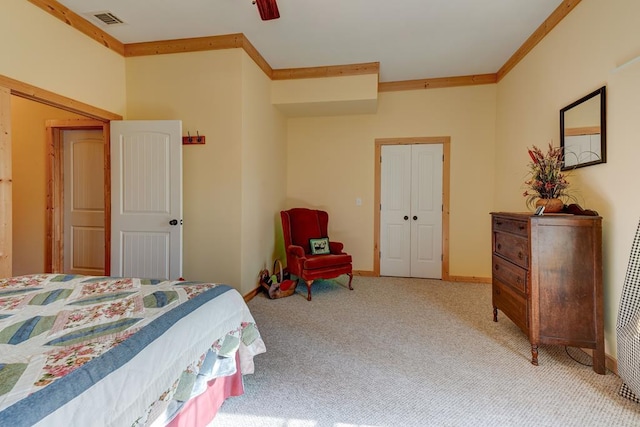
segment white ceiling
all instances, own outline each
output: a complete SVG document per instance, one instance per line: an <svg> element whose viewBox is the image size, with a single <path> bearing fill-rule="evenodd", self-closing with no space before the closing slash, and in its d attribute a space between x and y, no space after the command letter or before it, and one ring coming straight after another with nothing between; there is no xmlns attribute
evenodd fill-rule
<svg viewBox="0 0 640 427"><path fill-rule="evenodd" d="M380 62L380 82L495 73L554 10L563 0L277 0L281 19L262 21L252 0L57 0L63 5L82 16L123 43L166 40L238 33L244 33L273 69ZM108 26L94 19L90 14L108 10L126 23Z"/></svg>

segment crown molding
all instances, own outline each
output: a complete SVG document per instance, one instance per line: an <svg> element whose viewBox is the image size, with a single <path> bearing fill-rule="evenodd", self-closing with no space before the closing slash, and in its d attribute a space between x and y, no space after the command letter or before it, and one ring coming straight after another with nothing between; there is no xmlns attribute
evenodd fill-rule
<svg viewBox="0 0 640 427"><path fill-rule="evenodd" d="M85 19L54 0L27 0L108 48L126 57L236 48L242 48L271 80L296 79L353 75L379 73L379 62L332 66L278 69L274 70L245 36L241 33L217 36L127 44L122 43ZM389 82L379 83L379 92L425 89L497 83L503 78L563 19L579 4L581 0L564 0L495 74L487 74Z"/></svg>
<svg viewBox="0 0 640 427"><path fill-rule="evenodd" d="M241 33L224 35L194 38L192 38L134 43L124 45L124 56L129 57L158 55L176 53L239 48L243 47L243 41L246 37Z"/></svg>
<svg viewBox="0 0 640 427"><path fill-rule="evenodd" d="M451 87L477 85L492 84L497 82L497 77L495 73L487 74L449 77L425 79L411 80L379 83L378 92L404 91L409 90L430 89Z"/></svg>
<svg viewBox="0 0 640 427"><path fill-rule="evenodd" d="M273 70L272 80L282 80L297 79L316 78L331 77L348 76L370 74L379 74L380 62L369 62L371 63L350 64L346 65L328 66L297 68L277 69Z"/></svg>
<svg viewBox="0 0 640 427"><path fill-rule="evenodd" d="M496 73L498 82L508 74L537 44L541 42L548 33L563 19L579 4L581 0L564 0L552 13L534 32L500 69Z"/></svg>
<svg viewBox="0 0 640 427"><path fill-rule="evenodd" d="M124 57L129 57L155 55L202 51L241 48L247 53L270 79L272 76L273 70L267 62L242 32L234 34L170 40L125 44Z"/></svg>

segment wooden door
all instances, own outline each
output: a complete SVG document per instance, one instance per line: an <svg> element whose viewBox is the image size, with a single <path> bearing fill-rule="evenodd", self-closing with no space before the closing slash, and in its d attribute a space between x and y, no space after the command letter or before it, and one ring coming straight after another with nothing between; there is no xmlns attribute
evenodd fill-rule
<svg viewBox="0 0 640 427"><path fill-rule="evenodd" d="M102 130L67 130L63 132L64 175L64 272L74 274L105 275L105 238L104 143Z"/></svg>
<svg viewBox="0 0 640 427"><path fill-rule="evenodd" d="M117 276L165 279L176 279L182 277L182 131L181 121L111 121L111 187L112 201L111 274Z"/></svg>

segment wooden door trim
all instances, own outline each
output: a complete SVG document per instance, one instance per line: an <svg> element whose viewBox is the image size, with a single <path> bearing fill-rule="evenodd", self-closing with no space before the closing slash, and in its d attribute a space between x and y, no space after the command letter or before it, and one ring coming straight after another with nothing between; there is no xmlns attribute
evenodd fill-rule
<svg viewBox="0 0 640 427"><path fill-rule="evenodd" d="M374 248L373 252L374 276L380 276L380 214L381 192L381 146L386 145L443 144L443 196L442 201L443 205L442 218L442 280L450 280L449 271L449 232L450 178L450 137L446 136L441 137L419 137L397 138L379 138L375 140L374 168L375 172L374 207Z"/></svg>
<svg viewBox="0 0 640 427"><path fill-rule="evenodd" d="M73 112L86 117L108 122L110 120L122 120L122 116L110 112L75 100L37 87L2 75L0 75L0 87L4 87L9 89L11 94L17 96L47 105L67 111Z"/></svg>
<svg viewBox="0 0 640 427"><path fill-rule="evenodd" d="M66 130L102 130L104 142L104 199L105 265L105 275L110 275L111 233L111 196L110 173L110 128L108 123L97 120L85 119L69 119L65 120L47 120L46 125L46 144L47 148L46 179L47 183L46 194L45 245L45 272L64 272L64 218L63 209L64 191L63 186L64 170L63 141L62 132Z"/></svg>
<svg viewBox="0 0 640 427"><path fill-rule="evenodd" d="M0 277L12 277L12 169L11 122L10 111L11 113L10 91L8 88L0 87Z"/></svg>

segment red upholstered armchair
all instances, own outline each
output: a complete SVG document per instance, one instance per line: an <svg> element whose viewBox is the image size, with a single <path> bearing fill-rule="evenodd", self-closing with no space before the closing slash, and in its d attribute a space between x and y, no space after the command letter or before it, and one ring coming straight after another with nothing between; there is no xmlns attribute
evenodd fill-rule
<svg viewBox="0 0 640 427"><path fill-rule="evenodd" d="M330 253L318 255L312 254L310 239L314 239L327 237L328 215L325 211L302 208L295 208L285 211L281 211L281 217L286 255L289 272L305 281L308 291L307 299L311 301L311 285L315 279L331 279L346 273L349 277L348 287L352 291L352 258L350 254L343 253L343 243L329 241Z"/></svg>

